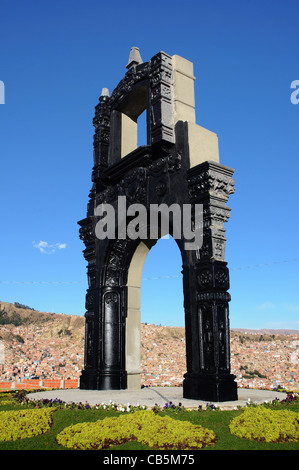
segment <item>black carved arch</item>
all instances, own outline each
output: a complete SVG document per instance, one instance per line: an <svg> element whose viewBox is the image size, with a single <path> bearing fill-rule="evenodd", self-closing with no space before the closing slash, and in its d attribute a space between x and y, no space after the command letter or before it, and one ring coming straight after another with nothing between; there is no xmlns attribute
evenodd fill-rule
<svg viewBox="0 0 299 470"><path fill-rule="evenodd" d="M230 209L225 205L233 189L233 170L218 163L217 139L195 124L192 93L193 73L185 59L159 52L149 62L142 64L137 61L131 61L129 70L110 96L108 90L104 88L95 111L94 164L92 172L92 188L88 205L87 218L80 222L82 238L85 244L84 256L88 263L87 269L89 284L86 296L86 323L85 362L80 381L80 388L102 390L136 388L138 376L140 385L140 371L134 369L137 364L132 359L138 339L135 335L135 326L138 316L138 292L141 276L141 262L155 239L137 240L126 239L104 240L96 236L97 220L95 210L99 205L106 202L116 207L119 197L125 197L128 204L141 203L148 209L151 204L203 204L203 246L189 251L183 247L184 239L177 240L182 258L186 340L187 371L183 385L184 397L214 401L236 400L237 394L234 377L230 372L228 305L229 299L229 279L225 259L225 234L224 223L228 220ZM130 134L130 123L133 129L138 116L147 108L149 138L146 146L135 148L131 141L122 141L122 119L128 127L124 135Z"/></svg>
<svg viewBox="0 0 299 470"><path fill-rule="evenodd" d="M136 121L140 114L146 109L147 105L147 96L149 84L148 78L143 80L137 80L134 84L130 85L129 90L126 94L122 93L113 103L111 106L111 111L117 110L125 114L131 118Z"/></svg>
<svg viewBox="0 0 299 470"><path fill-rule="evenodd" d="M175 140L174 135L173 114L174 110L173 103L173 70L171 57L161 51L148 62L140 64L129 69L129 70L114 90L109 100L110 120L109 133L109 143L108 166L116 163L124 156L133 151L137 148L137 119L146 109L147 115L147 144L150 145L160 142L169 145L174 144ZM124 142L124 138L129 140Z"/></svg>
<svg viewBox="0 0 299 470"><path fill-rule="evenodd" d="M101 285L107 287L121 287L126 285L128 281L128 273L133 256L140 243L145 243L149 250L155 245L160 238L155 239L148 238L143 240L138 239L134 240L129 239L121 240L118 239L110 241L106 254L104 265L101 271ZM179 249L182 260L182 266L187 265L194 262L194 260L191 261L190 256L194 258L195 254L191 252L189 253L184 250L184 239L175 239L173 236L173 230L170 222L169 233L174 239Z"/></svg>
<svg viewBox="0 0 299 470"><path fill-rule="evenodd" d="M122 93L115 102L111 105L110 124L110 143L108 161L109 159L109 164L117 163L123 157L137 149L138 145L138 125L137 121L139 116L145 111L147 116L147 143L150 139L149 106L148 101L149 80L142 80L130 85L129 90L126 94Z"/></svg>

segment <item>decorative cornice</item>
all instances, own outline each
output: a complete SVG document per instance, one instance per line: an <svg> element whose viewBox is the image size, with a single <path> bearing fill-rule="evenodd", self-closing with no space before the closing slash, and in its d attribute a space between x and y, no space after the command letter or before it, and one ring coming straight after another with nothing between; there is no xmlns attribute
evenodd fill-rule
<svg viewBox="0 0 299 470"><path fill-rule="evenodd" d="M231 194L235 192L234 186L235 182L232 176L235 170L215 162L207 161L193 168L187 172L187 176L189 189L189 195L191 202L198 201L207 197L208 196L213 196L222 199L225 203Z"/></svg>

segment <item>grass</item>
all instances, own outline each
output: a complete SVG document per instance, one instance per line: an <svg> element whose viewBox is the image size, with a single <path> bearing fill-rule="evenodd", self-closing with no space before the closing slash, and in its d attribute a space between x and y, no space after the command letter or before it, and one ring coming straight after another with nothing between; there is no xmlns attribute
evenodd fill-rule
<svg viewBox="0 0 299 470"><path fill-rule="evenodd" d="M238 438L230 433L229 426L230 421L242 412L242 409L228 411L212 410L196 410L188 411L178 405L173 408L169 407L165 408L156 408L156 412L163 416L166 414L174 419L183 420L187 420L194 424L200 425L214 431L217 436L217 443L209 447L205 447L202 451L223 450L299 450L299 442L287 443L267 443ZM64 403L57 403L53 405L57 408L53 415L53 424L48 432L42 435L16 441L0 442L0 450L49 450L54 451L67 450L56 443L56 435L68 426L81 422L90 422L110 416L117 416L123 413L114 409L108 409L80 406L74 406L66 407ZM13 391L12 392L0 393L0 411L21 409L44 406L52 406L52 401L46 404L40 402L34 405L32 401L24 401L25 392L18 394L20 401L13 397ZM299 398L287 401L278 401L262 406L268 406L274 409L286 409L292 411L299 412ZM150 448L137 442L131 442L115 447L112 449L130 451L141 450L151 450Z"/></svg>

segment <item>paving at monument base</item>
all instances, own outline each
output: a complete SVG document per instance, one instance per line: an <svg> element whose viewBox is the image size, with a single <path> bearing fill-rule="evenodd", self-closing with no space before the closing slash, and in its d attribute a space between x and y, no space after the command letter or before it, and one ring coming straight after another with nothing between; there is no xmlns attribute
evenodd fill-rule
<svg viewBox="0 0 299 470"><path fill-rule="evenodd" d="M204 409L213 403L200 400L189 399L183 398L183 387L146 387L138 390L91 390L69 389L53 390L34 392L29 395L30 399L38 400L47 399L59 399L67 403L88 404L92 406L96 405L114 403L118 405L127 405L128 403L132 406L138 405L145 406L150 409L156 405L163 407L171 402L178 407L180 402L182 406L189 409L197 409L200 405ZM286 393L267 390L245 389L238 389L238 400L222 402L212 402L223 411L245 406L249 403L259 404L277 399L281 400L287 397Z"/></svg>

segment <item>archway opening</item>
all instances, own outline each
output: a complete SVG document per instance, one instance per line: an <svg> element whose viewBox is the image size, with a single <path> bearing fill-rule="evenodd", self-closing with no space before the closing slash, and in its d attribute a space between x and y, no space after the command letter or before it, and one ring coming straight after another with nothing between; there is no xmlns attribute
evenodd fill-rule
<svg viewBox="0 0 299 470"><path fill-rule="evenodd" d="M112 109L110 121L110 143L113 149L110 151L112 163L132 152L142 145L147 145L148 138L147 137L147 88L145 83L132 88L134 89L125 96L115 109Z"/></svg>
<svg viewBox="0 0 299 470"><path fill-rule="evenodd" d="M145 110L138 116L137 121L137 147L144 146L142 145L147 145L147 110Z"/></svg>
<svg viewBox="0 0 299 470"><path fill-rule="evenodd" d="M141 301L141 384L145 386L181 386L183 381L183 376L186 371L186 356L184 318L184 306L182 276L182 261L181 254L176 242L169 234L159 240L155 246L151 248L145 261L142 276Z"/></svg>
<svg viewBox="0 0 299 470"><path fill-rule="evenodd" d="M182 259L180 251L176 242L172 236L168 234L158 240L156 244L151 248L147 256L143 267L142 276L141 301L141 321L144 323L167 326L184 327L183 289L182 280Z"/></svg>
<svg viewBox="0 0 299 470"><path fill-rule="evenodd" d="M141 384L145 386L154 385L182 385L183 376L186 371L186 358L183 291L182 274L182 260L180 251L174 239L169 235L159 240L156 244L150 241L140 243L132 259L128 275L128 312L126 326L126 368L128 375L128 388L139 388Z"/></svg>

